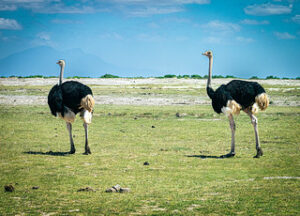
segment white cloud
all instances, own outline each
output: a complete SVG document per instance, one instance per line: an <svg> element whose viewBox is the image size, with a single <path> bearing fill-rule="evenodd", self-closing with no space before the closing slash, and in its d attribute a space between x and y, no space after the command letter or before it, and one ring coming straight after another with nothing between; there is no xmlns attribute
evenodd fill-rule
<svg viewBox="0 0 300 216"><path fill-rule="evenodd" d="M12 19L10 19L0 18L0 29L14 30L18 30L22 29L22 27L16 20Z"/></svg>
<svg viewBox="0 0 300 216"><path fill-rule="evenodd" d="M244 11L246 14L260 16L274 15L287 14L291 13L292 9L292 5L285 6L283 5L277 5L269 3L265 3L267 4L263 4L257 5L258 4L247 6L248 7L244 8Z"/></svg>
<svg viewBox="0 0 300 216"><path fill-rule="evenodd" d="M35 37L35 38L30 42L36 46L40 46L44 45L54 47L56 46L56 43L51 40L51 38L50 33L46 32L40 32L38 33L37 33Z"/></svg>
<svg viewBox="0 0 300 216"><path fill-rule="evenodd" d="M75 20L67 19L54 19L50 21L53 23L58 24L81 24L84 22Z"/></svg>
<svg viewBox="0 0 300 216"><path fill-rule="evenodd" d="M293 35L292 35L287 32L274 32L274 35L279 39L289 40L290 39L294 39L297 37Z"/></svg>
<svg viewBox="0 0 300 216"><path fill-rule="evenodd" d="M259 21L257 20L245 19L241 21L242 24L251 25L265 25L270 24L270 22L266 20Z"/></svg>
<svg viewBox="0 0 300 216"><path fill-rule="evenodd" d="M179 12L183 10L182 8L178 7L166 7L162 8L154 7L149 7L147 8L138 8L134 10L128 10L126 13L131 16L140 17L144 17L159 14L167 14Z"/></svg>
<svg viewBox="0 0 300 216"><path fill-rule="evenodd" d="M254 39L245 37L238 36L237 38L236 36L236 40L240 42L247 43L255 42L254 41Z"/></svg>
<svg viewBox="0 0 300 216"><path fill-rule="evenodd" d="M129 16L137 16L142 17L149 16L157 14L166 14L179 12L184 10L184 6L190 4L209 4L211 0L172 0L174 1L166 0L155 1L151 0L89 0L91 1L83 0L77 1L55 0L1 0L0 5L0 10L15 10L19 8L24 8L32 11L36 13L43 13L54 14L58 13L79 14L87 13L108 12L120 12L125 14Z"/></svg>
<svg viewBox="0 0 300 216"><path fill-rule="evenodd" d="M44 41L50 41L51 39L50 35L48 33L44 32L41 32L37 34L37 38L38 38Z"/></svg>
<svg viewBox="0 0 300 216"><path fill-rule="evenodd" d="M14 5L6 5L2 4L4 5L0 4L0 11L14 11L18 8Z"/></svg>
<svg viewBox="0 0 300 216"><path fill-rule="evenodd" d="M298 24L300 24L300 15L295 15L292 19L292 21Z"/></svg>
<svg viewBox="0 0 300 216"><path fill-rule="evenodd" d="M206 30L214 32L221 32L225 33L236 32L240 30L240 26L237 24L232 23L228 22L224 22L216 20L212 21L208 22L210 23L204 24L201 27L205 29Z"/></svg>
<svg viewBox="0 0 300 216"><path fill-rule="evenodd" d="M206 38L203 40L203 41L207 43L216 44L220 44L222 40L220 37L217 37L211 36Z"/></svg>

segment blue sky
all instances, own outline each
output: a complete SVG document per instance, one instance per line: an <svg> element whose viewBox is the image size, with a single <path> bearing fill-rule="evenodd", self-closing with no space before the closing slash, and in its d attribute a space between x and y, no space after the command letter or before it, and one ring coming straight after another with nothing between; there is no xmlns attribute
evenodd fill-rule
<svg viewBox="0 0 300 216"><path fill-rule="evenodd" d="M208 66L208 60L200 54L209 49L214 52L214 61L213 74L224 75L233 75L244 78L248 78L252 76L265 77L269 75L274 75L280 77L300 77L300 4L299 0L167 0L74 0L0 0L0 58L31 48L39 46L48 46L61 51L76 48L80 48L86 53L95 55L107 62L117 66L152 71L147 74L139 74L143 76L151 76L161 74L197 74L206 75Z"/></svg>

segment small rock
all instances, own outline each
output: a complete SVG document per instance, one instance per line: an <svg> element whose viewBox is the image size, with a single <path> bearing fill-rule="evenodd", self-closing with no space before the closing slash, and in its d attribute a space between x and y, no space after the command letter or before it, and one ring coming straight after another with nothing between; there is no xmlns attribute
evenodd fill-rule
<svg viewBox="0 0 300 216"><path fill-rule="evenodd" d="M13 192L15 190L13 186L10 184L11 185L6 185L4 186L5 192Z"/></svg>
<svg viewBox="0 0 300 216"><path fill-rule="evenodd" d="M146 161L146 163L145 161L143 165L147 166L150 165L149 162Z"/></svg>
<svg viewBox="0 0 300 216"><path fill-rule="evenodd" d="M33 186L32 189L35 190L39 189L39 186Z"/></svg>
<svg viewBox="0 0 300 216"><path fill-rule="evenodd" d="M134 116L134 120L137 120L139 118L135 117Z"/></svg>
<svg viewBox="0 0 300 216"><path fill-rule="evenodd" d="M120 188L120 193L126 193L130 192L130 188Z"/></svg>
<svg viewBox="0 0 300 216"><path fill-rule="evenodd" d="M91 191L92 192L96 191L90 187L85 187L87 188L82 188L78 190L77 191L77 192L81 192L85 191L90 192Z"/></svg>
<svg viewBox="0 0 300 216"><path fill-rule="evenodd" d="M121 187L120 186L119 184L118 184L114 186L105 190L105 192L110 193L116 192L120 192Z"/></svg>
<svg viewBox="0 0 300 216"><path fill-rule="evenodd" d="M155 128L154 124L153 126L152 124L152 128Z"/></svg>

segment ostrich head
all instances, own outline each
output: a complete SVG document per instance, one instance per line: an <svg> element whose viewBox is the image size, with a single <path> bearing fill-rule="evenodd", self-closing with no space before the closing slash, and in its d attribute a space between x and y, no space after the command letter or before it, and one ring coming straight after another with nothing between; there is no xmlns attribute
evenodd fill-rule
<svg viewBox="0 0 300 216"><path fill-rule="evenodd" d="M62 67L66 66L65 65L65 61L63 60L58 60L57 64L58 64Z"/></svg>
<svg viewBox="0 0 300 216"><path fill-rule="evenodd" d="M212 51L207 51L201 54L204 55L208 57L208 58L212 58L213 54Z"/></svg>

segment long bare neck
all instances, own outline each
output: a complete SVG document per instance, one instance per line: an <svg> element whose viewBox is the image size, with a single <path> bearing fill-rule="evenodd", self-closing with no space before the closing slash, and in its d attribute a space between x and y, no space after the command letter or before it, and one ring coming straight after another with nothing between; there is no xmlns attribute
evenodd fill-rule
<svg viewBox="0 0 300 216"><path fill-rule="evenodd" d="M60 73L59 84L60 86L62 83L64 70L64 65L61 65Z"/></svg>
<svg viewBox="0 0 300 216"><path fill-rule="evenodd" d="M209 71L207 83L207 92L208 96L212 99L213 95L214 95L214 91L211 86L212 75L212 71L213 57L211 57L213 56L209 57Z"/></svg>
<svg viewBox="0 0 300 216"><path fill-rule="evenodd" d="M211 83L212 75L212 71L213 57L210 57L209 60L209 71L207 83L207 87L211 88Z"/></svg>

